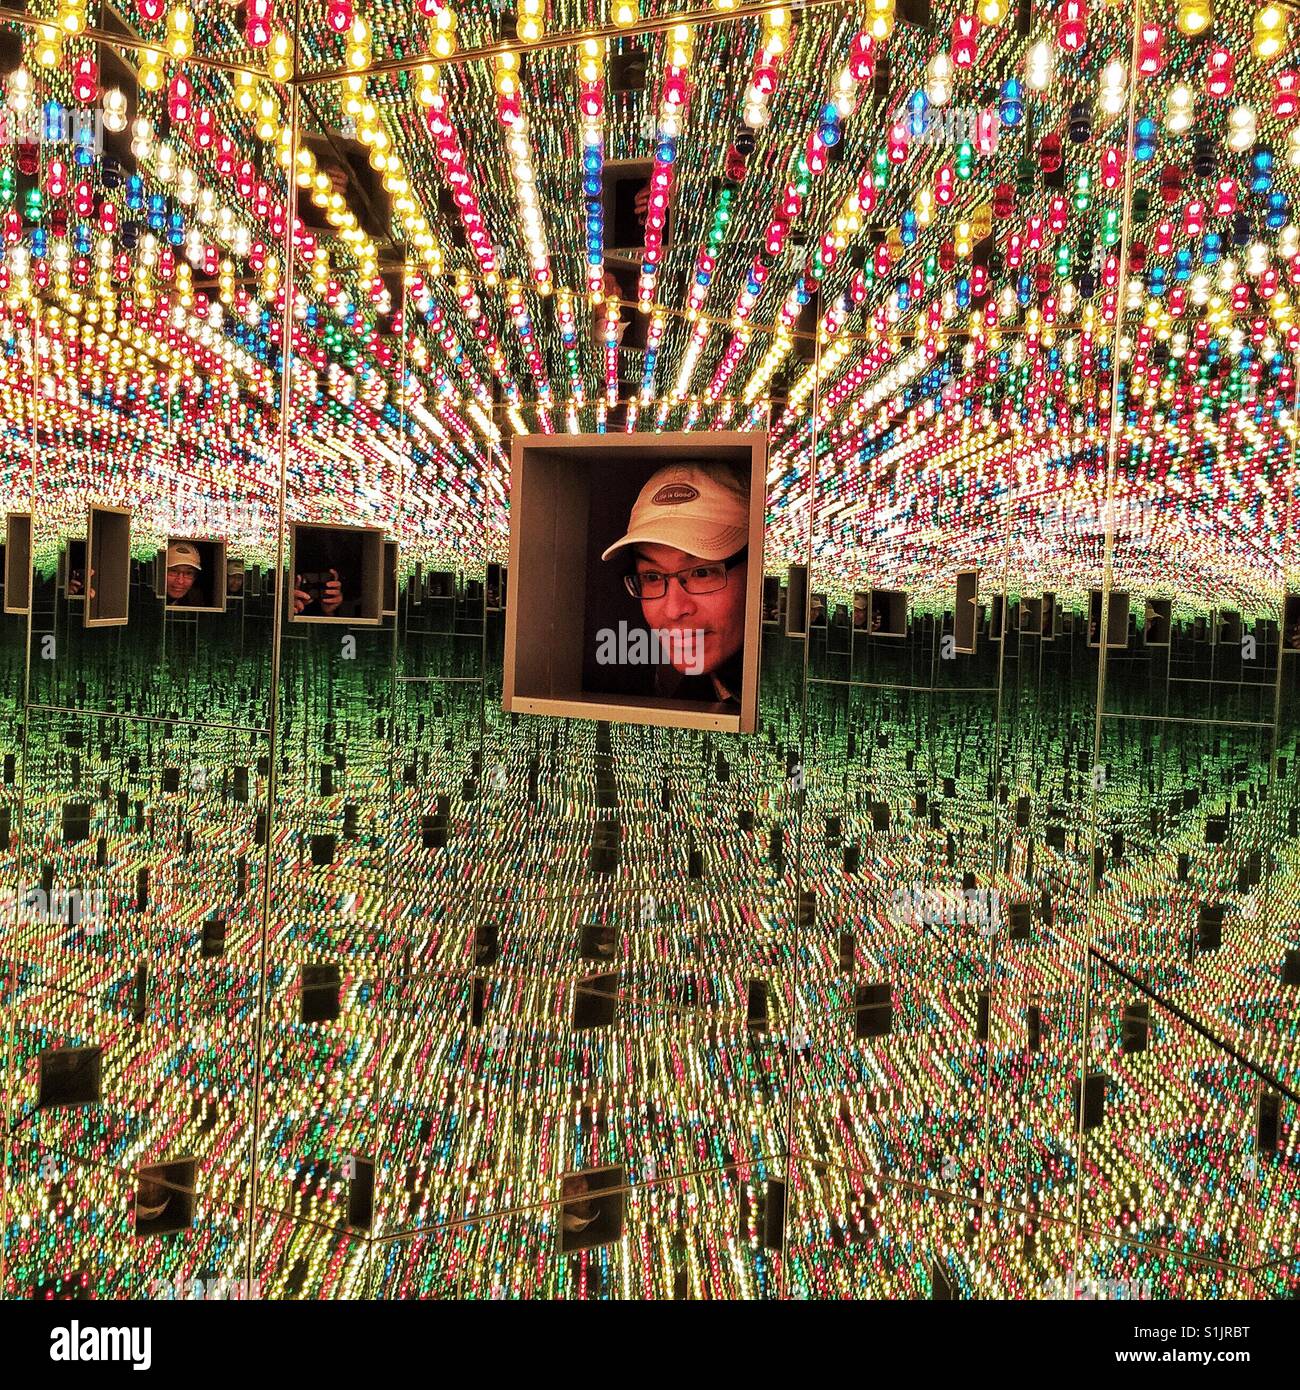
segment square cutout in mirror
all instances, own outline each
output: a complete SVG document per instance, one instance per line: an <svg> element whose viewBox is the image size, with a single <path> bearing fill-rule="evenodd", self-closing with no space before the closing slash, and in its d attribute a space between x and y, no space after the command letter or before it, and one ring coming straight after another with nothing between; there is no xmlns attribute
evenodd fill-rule
<svg viewBox="0 0 1300 1390"><path fill-rule="evenodd" d="M384 575L384 534L379 528L299 523L290 523L289 614L289 622L378 625L382 622Z"/></svg>
<svg viewBox="0 0 1300 1390"><path fill-rule="evenodd" d="M88 512L86 551L89 569L85 581L87 600L84 621L86 628L125 626L129 621L131 523L132 515L130 509L91 503Z"/></svg>
<svg viewBox="0 0 1300 1390"><path fill-rule="evenodd" d="M167 612L224 612L226 608L227 586L228 580L225 541L173 536L162 553L164 606Z"/></svg>
<svg viewBox="0 0 1300 1390"><path fill-rule="evenodd" d="M718 432L701 434L516 436L513 442L510 583L499 573L507 608L503 706L506 711L748 733L756 728L766 456L766 434ZM498 579L489 565L488 594Z"/></svg>
<svg viewBox="0 0 1300 1390"><path fill-rule="evenodd" d="M48 1049L41 1052L38 1063L38 1109L76 1107L100 1103L101 1098L102 1047L98 1045Z"/></svg>
<svg viewBox="0 0 1300 1390"><path fill-rule="evenodd" d="M134 1234L140 1237L171 1234L190 1229L193 1225L197 1163L194 1158L182 1158L152 1165L144 1165L138 1168L134 1212Z"/></svg>
<svg viewBox="0 0 1300 1390"><path fill-rule="evenodd" d="M617 1242L623 1236L625 1171L621 1165L583 1170L566 1174L561 1179L561 1204L558 1242L560 1253L571 1253Z"/></svg>
<svg viewBox="0 0 1300 1390"><path fill-rule="evenodd" d="M3 579L4 587L4 613L23 614L29 610L32 578L32 516L28 513L8 513L6 517L5 546Z"/></svg>

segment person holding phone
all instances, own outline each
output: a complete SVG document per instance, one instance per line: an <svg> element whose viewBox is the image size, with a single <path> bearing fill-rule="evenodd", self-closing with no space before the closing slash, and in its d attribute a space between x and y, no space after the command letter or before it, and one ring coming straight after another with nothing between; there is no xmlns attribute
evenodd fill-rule
<svg viewBox="0 0 1300 1390"><path fill-rule="evenodd" d="M296 574L293 601L295 616L349 617L358 615L359 597L345 597L338 568L331 566L323 571Z"/></svg>

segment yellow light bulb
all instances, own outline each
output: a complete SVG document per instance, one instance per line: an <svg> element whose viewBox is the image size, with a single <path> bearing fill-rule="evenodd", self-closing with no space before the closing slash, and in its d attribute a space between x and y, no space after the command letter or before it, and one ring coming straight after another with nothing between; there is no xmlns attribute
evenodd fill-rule
<svg viewBox="0 0 1300 1390"><path fill-rule="evenodd" d="M193 51L193 17L185 6L179 6L168 14L168 50L175 59L182 60L191 56Z"/></svg>
<svg viewBox="0 0 1300 1390"><path fill-rule="evenodd" d="M141 66L139 72L140 85L150 91L156 91L161 88L164 76L163 65L163 55L154 50L144 50L141 56Z"/></svg>
<svg viewBox="0 0 1300 1390"><path fill-rule="evenodd" d="M627 27L636 23L640 16L638 5L631 0L614 0L611 11L612 22L619 27Z"/></svg>
<svg viewBox="0 0 1300 1390"><path fill-rule="evenodd" d="M1212 20L1212 13L1208 0L1185 0L1179 7L1176 21L1178 29L1185 35L1195 37L1206 31Z"/></svg>
<svg viewBox="0 0 1300 1390"><path fill-rule="evenodd" d="M431 106L436 99L439 91L438 70L434 64L427 63L420 66L417 90L417 99L422 105Z"/></svg>
<svg viewBox="0 0 1300 1390"><path fill-rule="evenodd" d="M539 41L543 33L543 26L538 19L521 15L517 23L517 36L522 43L534 43Z"/></svg>
<svg viewBox="0 0 1300 1390"><path fill-rule="evenodd" d="M244 114L249 114L254 110L256 103L256 76L251 72L242 69L236 74L235 91L235 100L237 108Z"/></svg>
<svg viewBox="0 0 1300 1390"><path fill-rule="evenodd" d="M274 81L283 83L291 79L293 72L293 41L286 31L278 31L272 38L268 68L269 74Z"/></svg>
<svg viewBox="0 0 1300 1390"><path fill-rule="evenodd" d="M1256 57L1265 61L1272 59L1280 52L1285 42L1287 26L1285 15L1276 5L1269 5L1255 15L1252 47Z"/></svg>
<svg viewBox="0 0 1300 1390"><path fill-rule="evenodd" d="M42 68L57 68L63 61L63 42L58 31L47 24L42 24L37 32L36 49L36 61Z"/></svg>

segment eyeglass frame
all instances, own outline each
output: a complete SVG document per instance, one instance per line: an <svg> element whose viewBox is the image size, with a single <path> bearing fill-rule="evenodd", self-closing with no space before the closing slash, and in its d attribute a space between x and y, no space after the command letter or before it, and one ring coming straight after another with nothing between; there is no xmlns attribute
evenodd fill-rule
<svg viewBox="0 0 1300 1390"><path fill-rule="evenodd" d="M661 574L665 584L663 593L651 597L650 601L659 601L667 597L670 580L677 579L684 593L690 594L681 577L692 570L706 566L720 564L723 568L723 583L715 589L704 590L692 596L701 596L712 593L720 592L727 587L727 577L731 570L747 559L747 545L733 555L720 561L709 561L685 567L679 571ZM625 587L630 595L639 600L645 598L633 588L639 577L634 569L624 574L623 579Z"/></svg>

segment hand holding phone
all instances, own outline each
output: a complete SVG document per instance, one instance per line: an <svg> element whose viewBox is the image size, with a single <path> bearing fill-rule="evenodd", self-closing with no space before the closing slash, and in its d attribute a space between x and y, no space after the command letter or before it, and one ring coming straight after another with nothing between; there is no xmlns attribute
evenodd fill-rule
<svg viewBox="0 0 1300 1390"><path fill-rule="evenodd" d="M325 584L320 600L321 609L327 615L333 615L342 603L343 599L341 582L336 569L332 567L328 572L331 577Z"/></svg>

